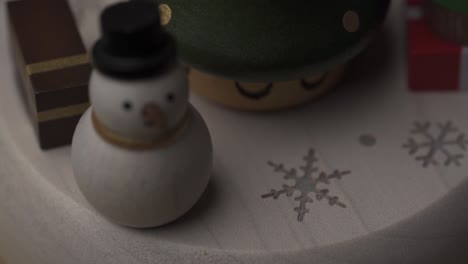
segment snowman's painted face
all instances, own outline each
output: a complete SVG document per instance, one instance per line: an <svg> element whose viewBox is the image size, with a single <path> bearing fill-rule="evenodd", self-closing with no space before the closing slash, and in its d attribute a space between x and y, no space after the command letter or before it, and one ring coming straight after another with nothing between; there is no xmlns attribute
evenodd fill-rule
<svg viewBox="0 0 468 264"><path fill-rule="evenodd" d="M144 140L148 140L156 138L175 128L184 116L187 110L188 105L188 82L186 77L186 73L181 67L177 67L162 76L139 80L123 80L110 78L96 71L93 73L90 84L90 96L94 112L101 123L108 129L115 133L132 138Z"/></svg>

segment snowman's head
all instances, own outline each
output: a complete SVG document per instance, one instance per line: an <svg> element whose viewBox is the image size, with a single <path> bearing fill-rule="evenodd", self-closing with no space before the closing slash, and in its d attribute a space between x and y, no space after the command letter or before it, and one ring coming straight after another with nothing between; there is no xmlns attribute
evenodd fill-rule
<svg viewBox="0 0 468 264"><path fill-rule="evenodd" d="M157 76L147 78L130 80L113 78L96 71L92 75L90 85L90 97L95 115L102 124L111 131L119 135L140 140L152 140L162 136L176 128L184 117L189 106L188 99L188 83L185 70L179 66L174 66L165 73Z"/></svg>

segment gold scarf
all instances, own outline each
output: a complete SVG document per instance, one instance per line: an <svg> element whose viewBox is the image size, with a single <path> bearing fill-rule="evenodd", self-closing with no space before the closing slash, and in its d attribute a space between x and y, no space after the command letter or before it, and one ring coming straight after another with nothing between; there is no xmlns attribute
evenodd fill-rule
<svg viewBox="0 0 468 264"><path fill-rule="evenodd" d="M188 126L191 119L191 110L187 110L183 118L175 128L159 138L154 140L141 140L129 138L115 133L106 128L98 119L93 110L92 115L92 122L96 132L107 142L117 146L129 149L136 150L146 150L165 147L173 143L181 136Z"/></svg>

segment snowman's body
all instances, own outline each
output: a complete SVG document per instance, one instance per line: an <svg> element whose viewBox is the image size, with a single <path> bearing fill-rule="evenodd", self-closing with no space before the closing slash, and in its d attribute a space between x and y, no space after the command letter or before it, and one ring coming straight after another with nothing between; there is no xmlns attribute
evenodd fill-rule
<svg viewBox="0 0 468 264"><path fill-rule="evenodd" d="M209 179L212 159L211 140L203 119L194 108L190 108L186 127L174 141L168 145L142 150L124 148L106 141L97 133L92 121L92 108L86 112L79 123L74 138L72 155L75 175L79 175L76 179L77 183L85 196L98 211L110 219L122 225L133 227L147 227L158 226L169 222L179 217L190 209L203 193Z"/></svg>
<svg viewBox="0 0 468 264"><path fill-rule="evenodd" d="M153 10L153 5L146 1L130 1L120 3L106 8L101 17L102 35L94 47L92 52L95 69L91 77L89 89L92 106L81 119L75 132L72 144L72 162L75 179L85 197L99 212L114 222L131 227L153 227L163 225L176 219L188 211L201 196L209 181L212 164L212 145L209 132L201 116L188 102L188 87L187 72L177 62L174 39L161 28L159 14Z"/></svg>

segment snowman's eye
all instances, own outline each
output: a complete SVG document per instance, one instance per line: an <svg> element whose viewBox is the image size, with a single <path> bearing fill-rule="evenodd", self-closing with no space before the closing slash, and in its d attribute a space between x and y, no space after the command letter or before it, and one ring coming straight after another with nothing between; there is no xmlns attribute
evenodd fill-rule
<svg viewBox="0 0 468 264"><path fill-rule="evenodd" d="M122 105L122 106L125 111L129 111L131 110L133 106L132 103L128 101L124 101Z"/></svg>
<svg viewBox="0 0 468 264"><path fill-rule="evenodd" d="M174 93L168 93L166 97L167 101L171 103L175 101L175 97Z"/></svg>

